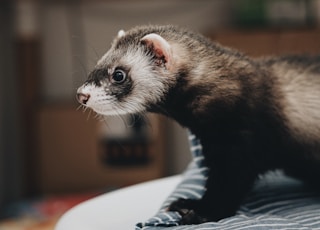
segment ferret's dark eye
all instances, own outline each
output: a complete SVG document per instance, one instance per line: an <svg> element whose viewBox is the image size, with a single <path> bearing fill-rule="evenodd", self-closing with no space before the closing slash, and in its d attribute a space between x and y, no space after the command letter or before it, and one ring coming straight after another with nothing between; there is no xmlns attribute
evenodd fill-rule
<svg viewBox="0 0 320 230"><path fill-rule="evenodd" d="M117 84L124 82L126 79L126 73L122 70L115 70L115 71L112 76L112 81L115 83L119 83Z"/></svg>

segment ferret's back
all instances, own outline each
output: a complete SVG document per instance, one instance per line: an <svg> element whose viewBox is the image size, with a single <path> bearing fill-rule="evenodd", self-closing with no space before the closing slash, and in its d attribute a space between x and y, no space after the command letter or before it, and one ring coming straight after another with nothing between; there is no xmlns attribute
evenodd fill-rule
<svg viewBox="0 0 320 230"><path fill-rule="evenodd" d="M294 135L295 135L300 139L307 142L316 142L320 145L320 85L320 56L313 57L309 56L290 56L266 60L265 64L276 77L278 86L278 89L282 95L282 99L283 111L287 121L287 125Z"/></svg>

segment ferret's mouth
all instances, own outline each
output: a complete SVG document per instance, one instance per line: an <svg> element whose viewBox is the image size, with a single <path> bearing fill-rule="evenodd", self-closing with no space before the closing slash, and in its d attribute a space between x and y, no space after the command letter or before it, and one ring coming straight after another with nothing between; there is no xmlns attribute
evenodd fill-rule
<svg viewBox="0 0 320 230"><path fill-rule="evenodd" d="M115 101L101 100L95 100L95 98L90 98L86 104L82 106L84 106L91 109L95 112L100 115L107 116L117 116L130 114L139 112L137 111L131 111L128 107L127 110L125 105L121 106L120 104L116 103L113 102Z"/></svg>
<svg viewBox="0 0 320 230"><path fill-rule="evenodd" d="M110 108L98 107L90 107L92 110L98 114L105 116L115 116L127 114L128 113L121 113L115 109Z"/></svg>

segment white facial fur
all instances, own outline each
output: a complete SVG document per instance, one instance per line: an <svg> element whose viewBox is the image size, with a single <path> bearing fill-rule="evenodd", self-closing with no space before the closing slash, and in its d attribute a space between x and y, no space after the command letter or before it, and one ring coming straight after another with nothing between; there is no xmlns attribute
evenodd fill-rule
<svg viewBox="0 0 320 230"><path fill-rule="evenodd" d="M112 85L112 82L103 78L97 86L94 81L86 83L78 89L78 94L91 95L85 105L101 115L122 115L130 113L140 113L145 111L148 105L157 103L168 89L168 75L170 75L169 71L164 67L154 66L150 58L144 53L144 49L132 46L131 46L126 50L117 50L113 47L99 60L96 69L100 69L108 67L108 76L105 78L111 77L116 68L123 66L129 67L128 76L132 82L128 95L123 97L119 100L116 94L112 91L112 87L117 87L117 85ZM167 48L164 52L171 52L170 49L169 43L162 43L164 39L159 42ZM124 32L119 32L118 36L122 37L125 36ZM151 35L150 39L154 38L159 39L160 36ZM115 61L114 57L117 57Z"/></svg>
<svg viewBox="0 0 320 230"><path fill-rule="evenodd" d="M85 84L81 86L78 90L78 93L86 94L90 95L90 100L89 98L88 102L84 105L92 109L96 112L100 114L104 114L115 115L117 114L112 105L115 101L115 98L108 94L104 89L104 87L98 87L94 84L92 83L90 84Z"/></svg>

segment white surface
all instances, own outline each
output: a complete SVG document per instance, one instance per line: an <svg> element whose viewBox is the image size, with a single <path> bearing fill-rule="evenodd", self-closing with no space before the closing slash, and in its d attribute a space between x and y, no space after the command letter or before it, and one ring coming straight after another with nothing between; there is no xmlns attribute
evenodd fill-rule
<svg viewBox="0 0 320 230"><path fill-rule="evenodd" d="M73 208L63 215L56 226L55 230L123 230L134 229L136 223L147 220L155 214L156 214L162 204L181 180L181 176L174 176L166 178L152 181L132 186L102 195L82 203Z"/></svg>

